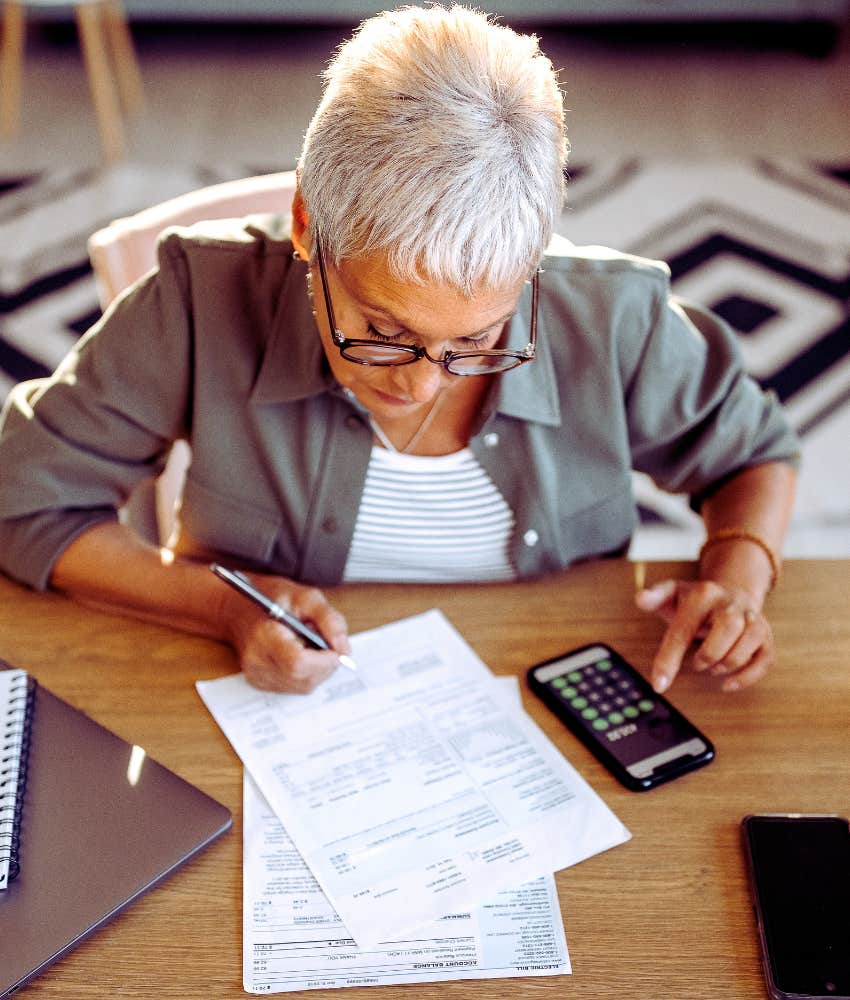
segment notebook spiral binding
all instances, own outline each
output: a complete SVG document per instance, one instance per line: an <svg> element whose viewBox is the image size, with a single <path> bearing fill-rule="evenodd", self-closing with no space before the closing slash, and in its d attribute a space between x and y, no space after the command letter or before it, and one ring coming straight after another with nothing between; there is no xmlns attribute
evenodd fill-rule
<svg viewBox="0 0 850 1000"><path fill-rule="evenodd" d="M12 881L20 872L20 835L27 776L27 769L34 702L35 684L31 677L23 676L13 682L6 718L0 720L0 826L0 863L8 862L8 882Z"/></svg>

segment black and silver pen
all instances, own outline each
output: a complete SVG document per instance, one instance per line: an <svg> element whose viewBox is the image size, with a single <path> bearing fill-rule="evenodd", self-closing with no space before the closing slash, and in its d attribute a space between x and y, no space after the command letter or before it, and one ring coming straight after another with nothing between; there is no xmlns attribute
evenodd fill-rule
<svg viewBox="0 0 850 1000"><path fill-rule="evenodd" d="M255 588L244 574L214 563L209 567L216 576L263 609L268 616L286 626L309 646L315 649L330 650L330 646L322 636L299 619ZM355 662L349 655L336 653L339 662L349 670L356 671L357 667Z"/></svg>

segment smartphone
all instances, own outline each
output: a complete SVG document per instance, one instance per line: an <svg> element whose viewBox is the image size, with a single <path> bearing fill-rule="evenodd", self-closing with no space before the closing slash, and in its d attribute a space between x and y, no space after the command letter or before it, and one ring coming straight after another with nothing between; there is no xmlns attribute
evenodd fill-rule
<svg viewBox="0 0 850 1000"><path fill-rule="evenodd" d="M635 791L647 790L705 765L714 758L715 752L711 742L666 699L655 692L645 678L621 656L605 643L593 643L537 664L528 671L529 686L625 787Z"/></svg>
<svg viewBox="0 0 850 1000"><path fill-rule="evenodd" d="M850 999L850 827L846 818L832 815L746 815L741 824L766 981L773 1000L799 1000L803 998Z"/></svg>

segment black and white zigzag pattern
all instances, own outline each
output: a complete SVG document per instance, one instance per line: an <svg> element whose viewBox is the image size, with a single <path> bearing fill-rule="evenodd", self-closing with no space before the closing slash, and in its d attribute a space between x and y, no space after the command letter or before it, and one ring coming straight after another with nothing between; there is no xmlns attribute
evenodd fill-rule
<svg viewBox="0 0 850 1000"><path fill-rule="evenodd" d="M795 525L789 549L793 554L850 555L850 165L817 165L797 161L686 163L623 160L570 168L567 207L558 230L574 242L606 245L669 262L676 292L715 309L737 329L748 368L761 384L777 392L804 441L804 461ZM16 381L48 373L99 314L96 292L86 253L86 236L110 220L204 185L262 171L245 165L212 171L125 165L110 170L0 179L0 401ZM645 524L634 551L638 556L691 556L699 542L699 527L683 500L667 498L640 479L637 483Z"/></svg>
<svg viewBox="0 0 850 1000"><path fill-rule="evenodd" d="M0 392L0 401L15 382L51 372L75 341L100 315L96 290L86 251L87 236L107 223L196 188L256 172L245 166L217 169L162 168L127 164L107 170L68 171L14 178L0 178Z"/></svg>
<svg viewBox="0 0 850 1000"><path fill-rule="evenodd" d="M625 160L573 170L561 231L574 242L602 244L669 262L676 293L715 309L737 329L748 369L763 385L777 393L804 442L804 457L795 519L788 551L793 554L850 555L850 165L822 165L792 162L651 163ZM701 533L685 503L672 503L643 481L637 485L647 516L682 528L666 550L664 532L643 531L649 542L645 554L693 555Z"/></svg>

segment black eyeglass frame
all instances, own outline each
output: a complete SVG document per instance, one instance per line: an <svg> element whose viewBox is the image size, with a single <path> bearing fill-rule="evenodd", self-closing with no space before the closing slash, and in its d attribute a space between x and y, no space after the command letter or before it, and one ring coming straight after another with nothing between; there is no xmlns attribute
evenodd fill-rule
<svg viewBox="0 0 850 1000"><path fill-rule="evenodd" d="M532 296L529 342L523 350L497 349L467 352L447 350L442 358L432 358L425 348L407 344L393 344L386 347L412 355L409 360L377 362L347 356L345 352L347 348L355 346L369 346L374 348L379 343L373 340L348 338L337 326L328 286L320 236L316 235L316 249L326 309L333 340L343 358L351 363L376 367L395 367L414 363L422 358L444 367L447 372L461 377L491 374L502 374L534 359L536 355L538 298L538 277L541 269L537 267L531 280ZM471 359L480 357L512 357L516 361L512 366L488 372L453 372L449 365L460 359Z"/></svg>

